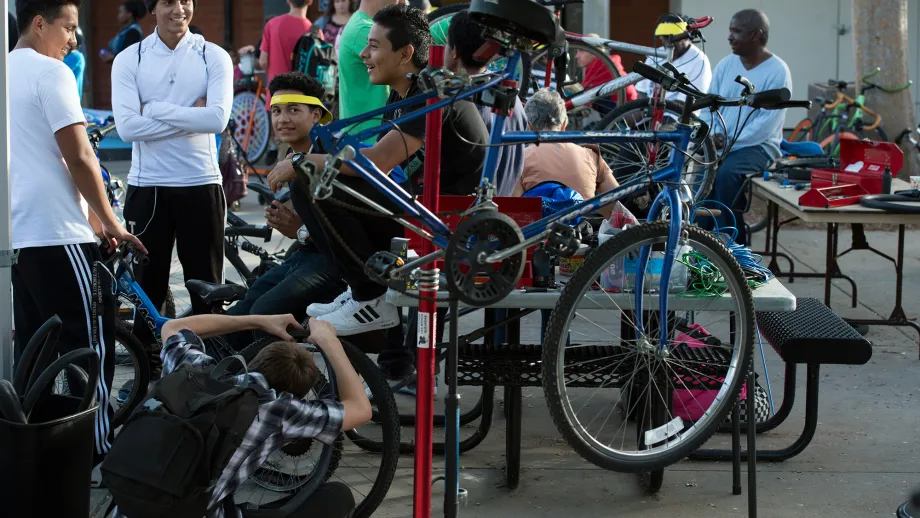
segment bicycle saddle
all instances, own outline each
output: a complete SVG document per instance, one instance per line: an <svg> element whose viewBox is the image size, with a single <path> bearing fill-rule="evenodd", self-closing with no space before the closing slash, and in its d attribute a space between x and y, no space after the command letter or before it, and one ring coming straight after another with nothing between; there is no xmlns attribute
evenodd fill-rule
<svg viewBox="0 0 920 518"><path fill-rule="evenodd" d="M185 283L189 293L201 299L204 303L209 305L217 303L230 303L242 299L245 295L248 289L244 286L235 284L219 284L196 280L190 280Z"/></svg>
<svg viewBox="0 0 920 518"><path fill-rule="evenodd" d="M503 0L499 2L492 0L471 0L469 11L472 20L485 25L515 35L525 37L539 44L551 44L564 40L564 32L559 24L559 20L551 12L532 0Z"/></svg>

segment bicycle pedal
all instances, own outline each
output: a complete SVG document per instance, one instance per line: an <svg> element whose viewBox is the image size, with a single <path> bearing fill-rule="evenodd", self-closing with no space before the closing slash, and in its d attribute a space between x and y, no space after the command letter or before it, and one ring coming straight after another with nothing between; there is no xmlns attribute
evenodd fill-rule
<svg viewBox="0 0 920 518"><path fill-rule="evenodd" d="M378 251L369 258L365 264L365 271L372 280L383 283L387 283L390 273L395 269L404 265L405 263L403 258L391 252L385 251Z"/></svg>
<svg viewBox="0 0 920 518"><path fill-rule="evenodd" d="M564 257L570 257L576 253L581 244L580 233L573 227L560 223L555 223L547 240L547 248L556 253L556 255Z"/></svg>

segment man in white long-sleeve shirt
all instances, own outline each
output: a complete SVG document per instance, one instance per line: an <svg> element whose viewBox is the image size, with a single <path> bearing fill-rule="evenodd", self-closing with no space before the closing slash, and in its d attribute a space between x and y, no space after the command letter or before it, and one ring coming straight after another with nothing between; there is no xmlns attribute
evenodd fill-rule
<svg viewBox="0 0 920 518"><path fill-rule="evenodd" d="M119 135L123 140L134 143L124 215L127 227L142 237L150 252L148 265L136 270L138 281L155 305L160 308L166 299L174 241L185 278L221 283L223 275L223 232L226 214L226 205L218 163L215 136L227 127L231 110L233 90L233 67L228 52L188 30L198 0L147 0L147 7L157 20L157 27L151 35L119 54L114 61L112 73L112 104ZM143 322L135 322L135 332L145 345L156 343ZM150 351L154 377L158 374L158 356L154 346ZM207 308L193 308L199 312Z"/></svg>
<svg viewBox="0 0 920 518"><path fill-rule="evenodd" d="M713 117L708 110L703 110L700 117L710 124L716 147L724 153L726 147L734 141L718 170L713 192L710 197L732 208L738 233L736 242L747 245L747 238L741 213L736 210L745 204L741 189L746 175L762 173L779 156L785 110L754 110L749 107L724 107L719 110L723 118ZM728 40L733 51L716 66L709 91L724 97L739 97L744 87L734 80L738 75L745 76L759 91L786 88L792 91L791 74L785 62L766 48L769 31L769 22L762 10L746 9L735 14L730 23ZM724 211L715 220L723 228L732 226L732 215Z"/></svg>

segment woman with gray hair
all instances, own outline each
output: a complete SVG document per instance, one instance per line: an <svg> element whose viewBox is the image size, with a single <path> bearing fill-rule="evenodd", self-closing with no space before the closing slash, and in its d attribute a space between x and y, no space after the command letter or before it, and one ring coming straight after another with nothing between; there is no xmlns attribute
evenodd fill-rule
<svg viewBox="0 0 920 518"><path fill-rule="evenodd" d="M520 196L526 191L542 182L555 181L574 189L586 199L593 197L599 192L604 192L619 186L610 169L601 157L598 147L593 145L583 146L571 143L546 143L527 147L524 153L524 166L522 174L514 190L513 196ZM534 131L564 131L568 121L564 103L558 92L548 89L541 89L532 96L525 106L525 111L530 128Z"/></svg>
<svg viewBox="0 0 920 518"><path fill-rule="evenodd" d="M544 88L537 91L528 101L525 107L525 113L531 129L535 131L564 131L568 121L564 102L561 97L556 91Z"/></svg>

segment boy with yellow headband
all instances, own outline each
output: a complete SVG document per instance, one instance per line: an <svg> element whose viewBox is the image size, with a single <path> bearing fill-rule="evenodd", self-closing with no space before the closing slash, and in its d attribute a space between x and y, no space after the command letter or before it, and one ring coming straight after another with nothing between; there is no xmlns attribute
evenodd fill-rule
<svg viewBox="0 0 920 518"><path fill-rule="evenodd" d="M228 315L265 315L292 314L299 322L305 319L307 305L316 302L329 302L347 288L334 264L328 260L308 237L307 231L297 213L274 200L265 210L267 224L289 238L298 240L303 246L281 264L260 276L247 293L245 298L229 308ZM325 124L332 120L332 115L319 99L325 88L315 79L297 71L276 75L269 84L272 123L274 132L280 141L290 146L292 152L309 153L312 149L310 132L316 123ZM253 336L248 331L235 335L231 340L238 349L252 342Z"/></svg>

